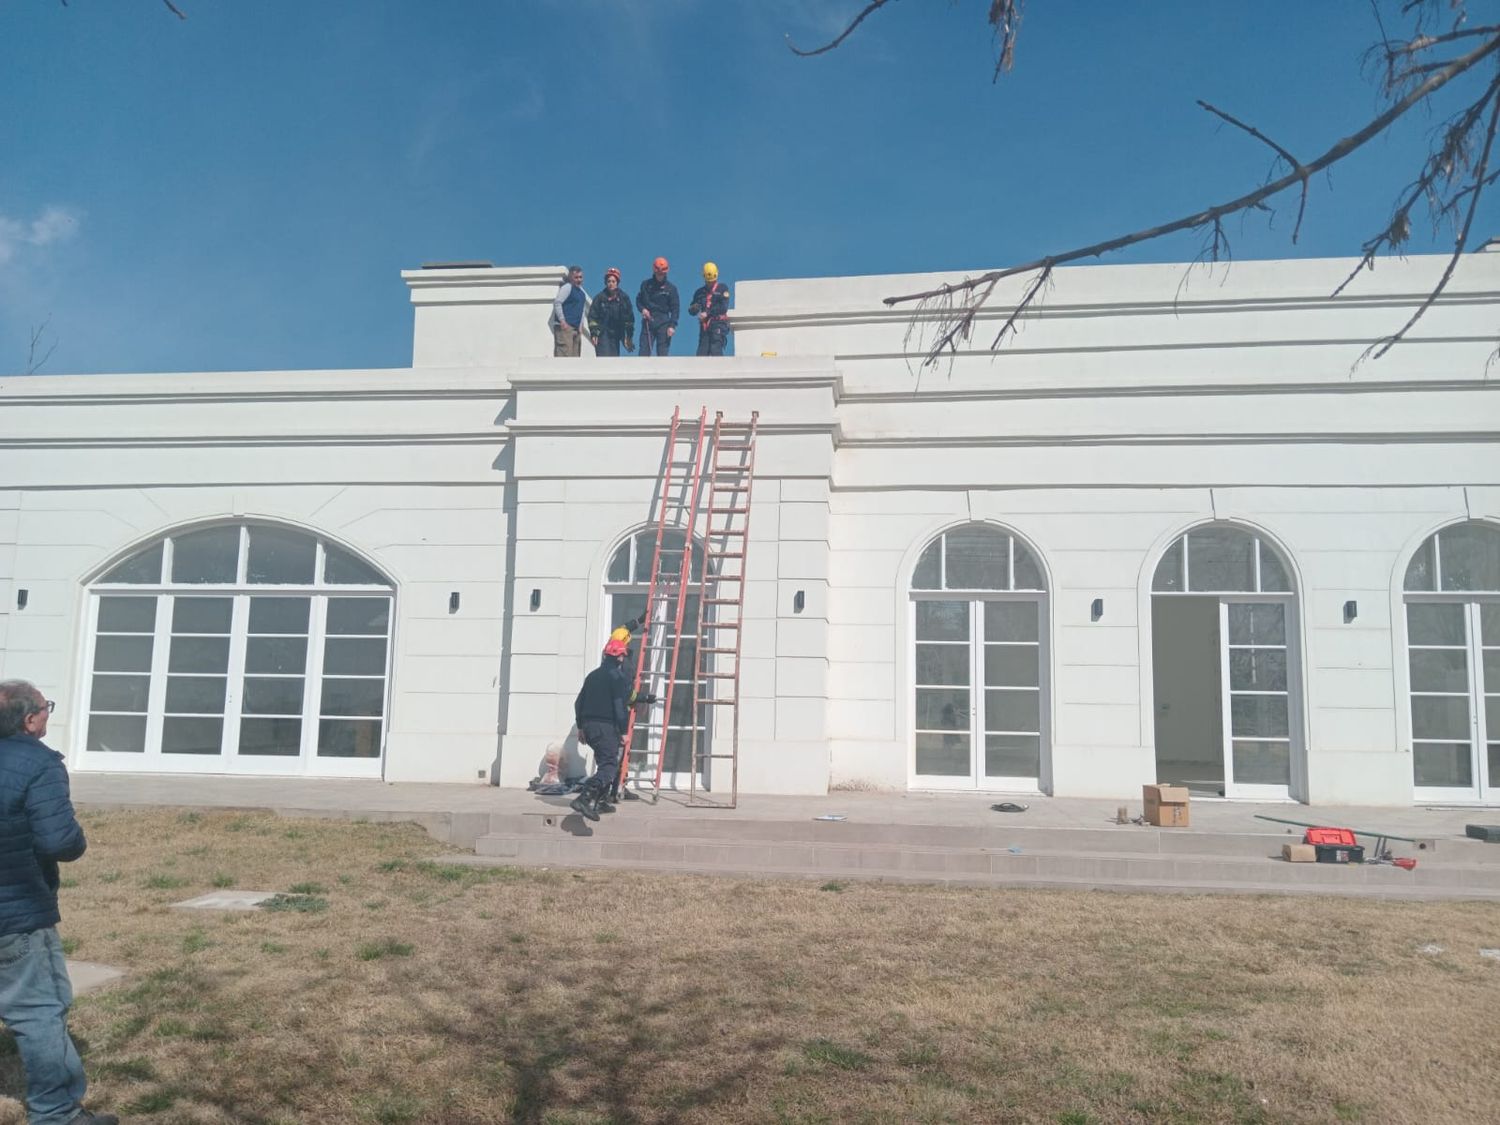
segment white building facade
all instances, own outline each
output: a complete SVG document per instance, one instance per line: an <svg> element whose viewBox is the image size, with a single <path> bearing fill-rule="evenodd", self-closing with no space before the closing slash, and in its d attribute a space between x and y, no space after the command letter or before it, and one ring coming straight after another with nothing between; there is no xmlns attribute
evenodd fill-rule
<svg viewBox="0 0 1500 1125"><path fill-rule="evenodd" d="M545 321L560 268L458 268L406 272L416 313L411 369L20 378L0 381L0 675L32 679L59 703L51 740L75 770L356 777L525 786L549 745L569 741L573 695L612 626L640 604L642 554L672 410L759 419L741 658L740 790L818 794L836 786L1128 797L1153 780L1183 781L1200 794L1326 802L1500 804L1500 382L1487 379L1500 307L1500 254L1471 255L1407 341L1377 362L1358 362L1368 343L1404 324L1442 272L1440 258L1384 262L1332 299L1353 261L1245 262L1211 275L1174 265L1067 269L998 354L984 349L1022 287L997 297L948 366L917 373L906 357L911 312L881 301L946 279L909 276L746 282L735 287L735 358L552 359Z"/></svg>

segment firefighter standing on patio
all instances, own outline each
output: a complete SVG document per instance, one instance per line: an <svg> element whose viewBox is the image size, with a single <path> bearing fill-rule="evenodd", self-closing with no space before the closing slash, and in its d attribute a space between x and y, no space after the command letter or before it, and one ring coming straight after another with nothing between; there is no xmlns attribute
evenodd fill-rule
<svg viewBox="0 0 1500 1125"><path fill-rule="evenodd" d="M598 820L601 812L615 811L609 799L610 789L618 780L622 739L628 727L629 678L623 674L623 662L628 650L627 642L612 638L605 644L600 665L587 675L575 700L575 719L580 743L590 747L594 755L595 769L569 807L591 820Z"/></svg>

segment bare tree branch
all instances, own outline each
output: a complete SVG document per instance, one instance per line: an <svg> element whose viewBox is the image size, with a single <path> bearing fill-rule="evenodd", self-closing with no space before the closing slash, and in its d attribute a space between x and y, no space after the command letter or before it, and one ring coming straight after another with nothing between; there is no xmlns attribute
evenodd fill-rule
<svg viewBox="0 0 1500 1125"><path fill-rule="evenodd" d="M1289 151L1254 127L1245 123L1205 101L1198 99L1197 103L1204 109L1262 141L1274 150L1293 172L1297 173L1301 182L1298 214L1291 237L1292 244L1297 244L1308 198L1310 174L1299 161Z"/></svg>
<svg viewBox="0 0 1500 1125"><path fill-rule="evenodd" d="M798 48L791 40L790 34L786 35L787 47L795 54L801 57L812 57L826 53L839 47L856 29L866 18L893 0L872 0L845 28L837 37L817 49L805 50Z"/></svg>
<svg viewBox="0 0 1500 1125"><path fill-rule="evenodd" d="M991 0L987 18L996 36L996 64L994 74L995 81L1012 66L1016 39L1018 35L1023 0ZM786 35L787 47L799 57L812 57L824 54L837 48L870 16L894 0L872 0L854 17L836 37L819 47L808 50L800 49L792 42L790 34Z"/></svg>
<svg viewBox="0 0 1500 1125"><path fill-rule="evenodd" d="M186 20L188 17L170 0L162 0L164 6L181 20ZM69 0L60 0L61 5L65 7L69 6Z"/></svg>
<svg viewBox="0 0 1500 1125"><path fill-rule="evenodd" d="M1494 37L1423 81L1358 131L1344 138L1307 164L1296 163L1287 174L1247 194L1163 224L1082 247L919 292L884 298L886 306L926 301L936 296L970 295L956 306L955 324L938 339L950 349L957 340L969 338L969 327L999 280L1089 258L1184 230L1205 229L1211 238L1207 254L1216 261L1226 246L1221 222L1225 216L1263 206L1266 200L1340 161L1390 127L1392 123L1453 80L1500 51L1500 36ZM940 360L943 348L935 346L926 355L923 366Z"/></svg>
<svg viewBox="0 0 1500 1125"><path fill-rule="evenodd" d="M1299 188L1299 204L1291 242L1297 243L1306 214L1312 175L1324 172L1382 134L1410 110L1429 101L1441 89L1500 53L1500 23L1467 28L1467 0L1402 0L1398 9L1411 34L1401 40L1388 35L1378 0L1368 0L1380 37L1365 57L1383 63L1379 84L1387 105L1375 118L1306 163L1259 129L1203 100L1200 107L1265 144L1277 154L1271 175L1284 163L1287 172L1236 198L1148 228L918 292L884 298L886 306L917 303L906 341L926 334L919 324L938 325L932 344L924 347L923 368L957 352L959 342L971 339L974 321L1003 278L1037 273L995 337L992 350L1014 333L1054 268L1183 231L1201 231L1204 243L1194 262L1218 262L1230 256L1223 220L1232 214L1273 213L1266 202L1294 185ZM1443 293L1470 238L1480 196L1500 178L1500 170L1490 171L1492 147L1500 108L1500 76L1443 127L1414 181L1402 191L1386 226L1363 245L1359 264L1334 292L1337 297L1380 251L1397 251L1409 238L1414 207L1423 202L1435 226L1451 223L1460 230L1443 277L1401 330L1376 342L1366 354L1383 355L1400 340ZM1023 0L991 0L988 18L998 40L997 76L1010 65ZM810 55L834 49L888 0L878 0L867 5L838 37ZM1443 49L1482 40L1464 55L1435 58Z"/></svg>
<svg viewBox="0 0 1500 1125"><path fill-rule="evenodd" d="M1469 207L1462 226L1457 234L1453 252L1438 283L1429 293L1421 305L1398 331L1367 350L1377 360L1398 343L1436 301L1450 281L1469 239L1476 210L1482 194L1482 184L1485 180L1497 126L1500 122L1500 96L1496 95L1500 87L1500 80L1491 87L1487 96L1492 103L1483 149L1475 173L1474 189L1469 199Z"/></svg>
<svg viewBox="0 0 1500 1125"><path fill-rule="evenodd" d="M30 375L36 374L46 363L57 348L57 340L53 340L39 358L37 354L51 321L50 313L39 326L32 326L30 333L30 338L27 363L25 374Z"/></svg>

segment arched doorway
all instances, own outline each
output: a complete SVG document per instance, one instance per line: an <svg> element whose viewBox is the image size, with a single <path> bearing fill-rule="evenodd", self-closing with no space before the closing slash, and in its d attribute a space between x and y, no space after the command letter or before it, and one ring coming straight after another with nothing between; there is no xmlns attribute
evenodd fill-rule
<svg viewBox="0 0 1500 1125"><path fill-rule="evenodd" d="M87 768L150 771L380 777L385 738L394 590L389 580L349 551L298 529L262 523L233 523L170 533L105 570L89 587L85 660L88 704L79 763Z"/></svg>
<svg viewBox="0 0 1500 1125"><path fill-rule="evenodd" d="M1287 563L1267 541L1242 528L1219 524L1195 528L1174 541L1157 565L1152 582L1152 627L1155 751L1158 781L1183 785L1199 795L1247 798L1290 798L1293 777L1301 762L1299 667L1297 644L1297 600Z"/></svg>
<svg viewBox="0 0 1500 1125"><path fill-rule="evenodd" d="M709 707L703 707L695 718L692 704L700 608L698 590L704 563L703 545L695 539L692 544L688 590L683 609L682 628L670 716L665 714L665 683L671 654L659 647L649 651L648 685L660 698L648 711L644 732L638 719L629 769L632 780L647 785L654 781L656 762L642 749L644 733L656 747L663 722L666 727L663 763L663 788L675 788L688 786L693 732L696 724L700 750L707 749L711 716ZM641 617L646 612L656 531L647 527L628 536L612 553L605 575L605 627L598 643L602 647L611 628ZM669 577L679 575L686 536L681 530L668 529L663 532L661 574ZM655 610L659 620L672 620L676 610L675 597L660 602ZM710 784L706 762L699 784Z"/></svg>
<svg viewBox="0 0 1500 1125"><path fill-rule="evenodd" d="M1046 585L1041 567L1031 549L1000 527L975 522L945 532L925 547L913 571L910 594L913 647L913 785L924 788L953 789L1039 790L1043 787L1049 762L1049 707L1046 676L1048 625Z"/></svg>
<svg viewBox="0 0 1500 1125"><path fill-rule="evenodd" d="M1407 631L1410 723L1415 795L1419 800L1500 803L1500 528L1476 520L1445 528L1422 542L1407 568L1403 583Z"/></svg>

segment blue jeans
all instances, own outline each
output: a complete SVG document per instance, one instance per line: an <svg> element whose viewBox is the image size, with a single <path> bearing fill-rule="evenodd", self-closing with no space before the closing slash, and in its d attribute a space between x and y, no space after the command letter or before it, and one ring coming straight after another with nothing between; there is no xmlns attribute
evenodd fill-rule
<svg viewBox="0 0 1500 1125"><path fill-rule="evenodd" d="M57 929L49 927L31 932L0 936L0 1018L14 1035L25 1071L27 1108L31 1125L63 1125L81 1112L86 1083L83 1066L65 1024L73 994Z"/></svg>

